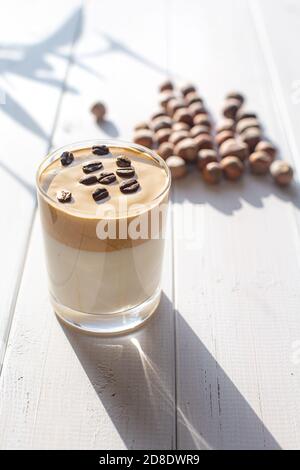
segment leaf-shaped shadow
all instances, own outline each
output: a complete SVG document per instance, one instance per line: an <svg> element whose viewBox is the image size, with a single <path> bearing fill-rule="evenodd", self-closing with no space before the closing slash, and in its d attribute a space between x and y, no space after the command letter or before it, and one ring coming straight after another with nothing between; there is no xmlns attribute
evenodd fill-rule
<svg viewBox="0 0 300 470"><path fill-rule="evenodd" d="M19 123L20 125L29 130L42 139L48 140L48 136L36 120L26 111L22 105L12 98L10 94L6 92L6 101L5 105L2 105L0 109L5 113L10 116L13 120Z"/></svg>
<svg viewBox="0 0 300 470"><path fill-rule="evenodd" d="M82 32L82 19L83 17L82 8L78 8L72 14L58 29L46 38L35 44L26 45L16 44L7 44L2 46L3 50L8 51L8 57L0 60L0 71L3 75L8 73L18 75L48 85L71 92L77 93L76 89L65 84L63 79L58 79L50 75L53 70L51 63L47 60L47 54L57 55L68 61L70 60L70 54L62 55L59 49L64 46L74 44L79 38ZM44 140L48 140L49 137L40 125L29 112L23 107L21 103L16 101L8 91L4 90L5 96L5 103L0 108L5 113L22 126ZM10 53L12 52L17 53L17 55Z"/></svg>

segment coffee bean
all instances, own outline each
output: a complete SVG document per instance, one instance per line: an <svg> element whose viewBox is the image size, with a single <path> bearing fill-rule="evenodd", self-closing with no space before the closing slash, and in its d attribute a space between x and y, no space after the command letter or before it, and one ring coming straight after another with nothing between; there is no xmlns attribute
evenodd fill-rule
<svg viewBox="0 0 300 470"><path fill-rule="evenodd" d="M227 140L235 138L234 137L234 132L230 130L225 130L216 134L215 139L217 145L220 146Z"/></svg>
<svg viewBox="0 0 300 470"><path fill-rule="evenodd" d="M109 153L109 149L106 145L103 145L99 146L93 146L92 149L92 153L96 154L97 155L105 155Z"/></svg>
<svg viewBox="0 0 300 470"><path fill-rule="evenodd" d="M197 148L195 144L193 139L189 138L186 138L177 143L174 150L175 155L176 155L182 158L186 161L191 162L195 161L197 158Z"/></svg>
<svg viewBox="0 0 300 470"><path fill-rule="evenodd" d="M95 201L99 201L108 197L109 195L109 193L107 189L105 188L97 188L93 193L92 195Z"/></svg>
<svg viewBox="0 0 300 470"><path fill-rule="evenodd" d="M189 83L184 85L180 88L180 90L183 96L185 96L190 93L192 92L196 92L196 90L195 86Z"/></svg>
<svg viewBox="0 0 300 470"><path fill-rule="evenodd" d="M235 130L235 121L232 119L225 118L217 125L216 129L216 133L219 133L225 131L230 131L234 132Z"/></svg>
<svg viewBox="0 0 300 470"><path fill-rule="evenodd" d="M74 157L73 153L66 151L64 152L63 152L60 158L61 162L61 163L63 166L67 166L71 164L73 162L74 158Z"/></svg>
<svg viewBox="0 0 300 470"><path fill-rule="evenodd" d="M257 152L252 153L249 158L249 166L252 173L259 175L263 175L268 173L270 166L272 162L272 158L266 153L261 151L257 151Z"/></svg>
<svg viewBox="0 0 300 470"><path fill-rule="evenodd" d="M174 89L174 85L173 84L170 80L166 80L165 82L161 83L161 85L159 87L159 91L162 92L168 90L172 90Z"/></svg>
<svg viewBox="0 0 300 470"><path fill-rule="evenodd" d="M203 170L202 174L203 178L207 183L212 184L217 184L221 181L222 175L222 168L219 162L211 162L207 164Z"/></svg>
<svg viewBox="0 0 300 470"><path fill-rule="evenodd" d="M183 122L175 122L174 124L173 122L172 129L174 131L188 130L187 131L190 129L190 126L187 124Z"/></svg>
<svg viewBox="0 0 300 470"><path fill-rule="evenodd" d="M186 106L185 102L181 99L177 98L174 98L170 100L167 105L167 111L170 116L173 116L176 111L180 109L185 109L186 107Z"/></svg>
<svg viewBox="0 0 300 470"><path fill-rule="evenodd" d="M116 171L117 175L124 178L130 178L134 176L135 172L134 168L132 167L128 167L124 168L118 168Z"/></svg>
<svg viewBox="0 0 300 470"><path fill-rule="evenodd" d="M99 170L103 167L102 162L98 161L99 162L92 162L87 164L82 167L84 173L88 174Z"/></svg>
<svg viewBox="0 0 300 470"><path fill-rule="evenodd" d="M271 175L275 181L275 182L281 186L286 186L291 183L291 182L293 178L293 169L288 162L278 160L273 162L270 168L270 171Z"/></svg>
<svg viewBox="0 0 300 470"><path fill-rule="evenodd" d="M230 180L235 181L241 177L244 171L244 166L240 159L238 157L232 156L228 156L221 160L220 164L223 171L225 177Z"/></svg>
<svg viewBox="0 0 300 470"><path fill-rule="evenodd" d="M198 94L197 92L191 92L186 95L185 96L185 100L188 106L193 104L194 103L198 103L203 104L203 100L202 99Z"/></svg>
<svg viewBox="0 0 300 470"><path fill-rule="evenodd" d="M72 197L72 193L70 191L66 190L60 190L62 191L58 191L57 196L58 201L62 203L65 203L70 201Z"/></svg>
<svg viewBox="0 0 300 470"><path fill-rule="evenodd" d="M160 156L164 159L165 159L173 155L174 155L174 147L172 143L170 142L162 142L164 143L160 144L157 151Z"/></svg>
<svg viewBox="0 0 300 470"><path fill-rule="evenodd" d="M176 145L182 140L189 137L189 132L186 130L182 130L180 131L176 131L171 134L169 138L169 142L174 145Z"/></svg>
<svg viewBox="0 0 300 470"><path fill-rule="evenodd" d="M189 112L187 108L183 108L179 109L175 112L173 117L176 122L183 122L191 126L193 125L193 118L191 114Z"/></svg>
<svg viewBox="0 0 300 470"><path fill-rule="evenodd" d="M244 103L245 99L243 95L239 92L235 91L230 91L226 96L226 100L234 99L240 102L241 106Z"/></svg>
<svg viewBox="0 0 300 470"><path fill-rule="evenodd" d="M166 91L161 92L159 96L159 100L158 101L160 106L165 109L167 108L169 101L175 98L175 95L173 91L169 90L164 90Z"/></svg>
<svg viewBox="0 0 300 470"><path fill-rule="evenodd" d="M184 159L178 156L169 156L171 157L167 158L166 163L170 170L171 175L173 180L181 178L185 176L187 172L187 167L186 163Z"/></svg>
<svg viewBox="0 0 300 470"><path fill-rule="evenodd" d="M104 104L100 102L96 102L91 108L92 115L93 114L96 118L97 122L101 122L103 120L106 113L106 108Z"/></svg>
<svg viewBox="0 0 300 470"><path fill-rule="evenodd" d="M253 152L255 148L262 139L262 134L260 129L251 127L244 131L242 135L241 134L241 139L248 145L250 152Z"/></svg>
<svg viewBox="0 0 300 470"><path fill-rule="evenodd" d="M237 114L236 119L237 123L238 122L243 119L254 118L256 119L257 118L257 114L253 112L249 111L240 110Z"/></svg>
<svg viewBox="0 0 300 470"><path fill-rule="evenodd" d="M198 151L202 150L203 149L213 149L214 147L214 142L212 136L204 133L197 136L193 139L195 145Z"/></svg>
<svg viewBox="0 0 300 470"><path fill-rule="evenodd" d="M237 133L241 134L250 128L255 128L260 129L260 124L258 120L254 118L247 118L243 119L237 123L236 128Z"/></svg>
<svg viewBox="0 0 300 470"><path fill-rule="evenodd" d="M172 126L172 120L169 117L165 118L158 118L152 121L152 128L154 132L156 132L164 128L171 128Z"/></svg>
<svg viewBox="0 0 300 470"><path fill-rule="evenodd" d="M230 99L226 100L223 107L223 114L226 118L235 119L239 109L240 109L241 104L239 100L230 98L232 99Z"/></svg>
<svg viewBox="0 0 300 470"><path fill-rule="evenodd" d="M79 181L79 183L86 185L92 185L97 183L98 181L98 179L96 175L92 175L90 176L81 178Z"/></svg>
<svg viewBox="0 0 300 470"><path fill-rule="evenodd" d="M207 113L199 113L201 114L197 114L193 119L193 120L194 125L199 125L208 127L210 130L212 126L210 120L210 119Z"/></svg>
<svg viewBox="0 0 300 470"><path fill-rule="evenodd" d="M164 128L155 133L155 139L159 145L164 142L166 142L168 141L171 134L172 134L172 130L168 128Z"/></svg>
<svg viewBox="0 0 300 470"><path fill-rule="evenodd" d="M197 125L193 127L192 127L190 131L190 136L193 138L199 136L197 135L205 134L209 134L210 132L210 128L206 126Z"/></svg>
<svg viewBox="0 0 300 470"><path fill-rule="evenodd" d="M164 110L160 110L152 114L150 120L151 118L151 122L152 121L158 118L159 117L163 117L161 118L168 117L169 117ZM146 129L144 128L146 127L142 128L142 129ZM138 130L137 128L136 130Z"/></svg>
<svg viewBox="0 0 300 470"><path fill-rule="evenodd" d="M149 148L152 148L153 144L153 135L152 131L146 129L142 129L135 132L134 137L133 139L135 143Z"/></svg>
<svg viewBox="0 0 300 470"><path fill-rule="evenodd" d="M102 184L110 184L116 181L116 175L112 172L104 172L102 173L101 173L98 179L98 182Z"/></svg>
<svg viewBox="0 0 300 470"><path fill-rule="evenodd" d="M188 106L188 109L193 118L197 115L200 114L204 114L206 113L206 109L203 103L198 102L194 102Z"/></svg>
<svg viewBox="0 0 300 470"><path fill-rule="evenodd" d="M116 162L118 167L124 168L125 167L130 167L131 165L131 161L128 157L124 156L120 156L118 157Z"/></svg>
<svg viewBox="0 0 300 470"><path fill-rule="evenodd" d="M198 168L200 171L204 170L204 169L208 163L215 162L219 161L218 160L217 152L211 149L203 149L198 152L197 160L197 164Z"/></svg>
<svg viewBox="0 0 300 470"><path fill-rule="evenodd" d="M120 184L120 191L125 194L128 194L136 192L140 187L140 186L137 180L135 179L131 179L130 181L124 182Z"/></svg>
<svg viewBox="0 0 300 470"><path fill-rule="evenodd" d="M275 158L277 153L277 149L272 143L265 141L261 141L256 145L255 149L256 153L257 151L261 151L268 154L271 158L273 161Z"/></svg>
<svg viewBox="0 0 300 470"><path fill-rule="evenodd" d="M246 160L248 158L249 152L247 144L243 142L241 142L235 139L227 139L220 147L220 152L221 158L224 158L230 156L230 157L234 156L238 158L242 161Z"/></svg>

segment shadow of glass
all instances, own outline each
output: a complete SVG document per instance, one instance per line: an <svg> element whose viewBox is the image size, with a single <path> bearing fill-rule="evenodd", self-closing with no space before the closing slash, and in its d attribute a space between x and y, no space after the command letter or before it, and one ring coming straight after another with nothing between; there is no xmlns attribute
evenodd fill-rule
<svg viewBox="0 0 300 470"><path fill-rule="evenodd" d="M143 328L132 334L122 337L106 338L84 335L62 324L62 327L98 396L128 449L221 449L279 449L279 445L222 368L178 312L176 312L176 341L171 332L175 331L173 304L164 294L160 305L154 316ZM192 365L199 364L197 370L191 370L191 358L193 358ZM177 392L174 391L177 376ZM174 349L176 343L177 347L176 356Z"/></svg>
<svg viewBox="0 0 300 470"><path fill-rule="evenodd" d="M172 200L176 203L190 202L196 204L209 204L220 212L226 215L232 215L237 211L243 208L245 202L257 208L264 208L264 200L272 196L291 204L298 209L300 208L300 184L295 180L291 186L285 188L277 187L269 176L255 176L247 173L242 179L236 182L224 181L219 185L214 186L206 184L202 179L198 171L191 168L189 173L186 178L179 180L173 182Z"/></svg>

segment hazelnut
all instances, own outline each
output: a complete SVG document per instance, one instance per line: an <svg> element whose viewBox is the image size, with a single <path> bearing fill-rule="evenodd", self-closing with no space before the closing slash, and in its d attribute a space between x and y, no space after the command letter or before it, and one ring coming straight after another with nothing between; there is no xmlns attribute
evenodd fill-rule
<svg viewBox="0 0 300 470"><path fill-rule="evenodd" d="M164 110L158 110L158 111L152 114L150 119L152 120L150 121L153 121L158 118L162 118L169 117Z"/></svg>
<svg viewBox="0 0 300 470"><path fill-rule="evenodd" d="M251 172L258 175L263 175L268 173L272 160L270 156L268 154L261 151L257 151L257 152L251 154L249 158L249 164Z"/></svg>
<svg viewBox="0 0 300 470"><path fill-rule="evenodd" d="M206 113L206 109L204 105L202 103L198 102L194 102L188 106L188 109L191 115L194 117L198 114L204 114Z"/></svg>
<svg viewBox="0 0 300 470"><path fill-rule="evenodd" d="M167 104L168 106L169 101L175 98L175 96L174 92L170 90L167 90L159 94L159 104L162 108L167 109Z"/></svg>
<svg viewBox="0 0 300 470"><path fill-rule="evenodd" d="M197 92L189 92L189 93L185 95L185 100L188 106L192 104L197 103L203 104L203 100L202 99L198 94Z"/></svg>
<svg viewBox="0 0 300 470"><path fill-rule="evenodd" d="M197 156L197 148L193 139L189 138L186 138L177 143L174 150L175 155L176 155L182 158L186 161L187 161L191 162L196 160Z"/></svg>
<svg viewBox="0 0 300 470"><path fill-rule="evenodd" d="M272 163L270 168L270 172L276 183L282 186L286 186L287 185L292 181L293 177L293 170L289 163L284 161L278 160Z"/></svg>
<svg viewBox="0 0 300 470"><path fill-rule="evenodd" d="M236 117L236 121L239 122L241 120L251 118L257 119L257 114L253 112L249 111L239 110Z"/></svg>
<svg viewBox="0 0 300 470"><path fill-rule="evenodd" d="M205 134L209 134L210 132L210 128L206 126L196 125L197 126L193 126L190 130L190 136L193 138L199 136L197 135Z"/></svg>
<svg viewBox="0 0 300 470"><path fill-rule="evenodd" d="M168 142L164 142L159 145L157 152L163 159L166 159L171 156L174 155L174 146L172 143Z"/></svg>
<svg viewBox="0 0 300 470"><path fill-rule="evenodd" d="M151 148L153 147L153 135L151 131L147 129L142 129L137 131L136 131L134 135L134 142L138 144L146 147Z"/></svg>
<svg viewBox="0 0 300 470"><path fill-rule="evenodd" d="M204 149L212 149L214 148L214 144L212 136L209 134L200 134L193 139L198 151Z"/></svg>
<svg viewBox="0 0 300 470"><path fill-rule="evenodd" d="M218 146L221 146L225 141L229 139L233 139L234 137L234 132L230 130L224 130L224 131L217 133L215 137L215 140Z"/></svg>
<svg viewBox="0 0 300 470"><path fill-rule="evenodd" d="M223 131L227 131L227 130L235 132L235 121L232 119L225 118L227 119L223 119L219 124L216 129L216 132L219 133Z"/></svg>
<svg viewBox="0 0 300 470"><path fill-rule="evenodd" d="M172 127L173 131L176 131L185 130L189 131L190 127L189 125L183 122L177 122L173 123Z"/></svg>
<svg viewBox="0 0 300 470"><path fill-rule="evenodd" d="M180 89L181 92L183 96L185 96L190 93L192 92L196 92L196 89L194 85L188 83L188 84L183 85Z"/></svg>
<svg viewBox="0 0 300 470"><path fill-rule="evenodd" d="M103 121L104 118L106 113L106 109L105 105L101 102L98 102L93 105L92 106L90 110L93 115L95 116L96 120L98 123L102 121Z"/></svg>
<svg viewBox="0 0 300 470"><path fill-rule="evenodd" d="M202 174L203 178L207 183L212 184L217 184L221 181L223 172L220 163L215 162L211 162L207 164L203 170Z"/></svg>
<svg viewBox="0 0 300 470"><path fill-rule="evenodd" d="M179 109L186 108L186 106L183 100L182 99L174 98L170 100L167 105L167 111L170 116L173 116L175 112Z"/></svg>
<svg viewBox="0 0 300 470"><path fill-rule="evenodd" d="M255 128L260 129L260 125L258 120L255 118L245 118L237 123L236 128L237 133L241 134L250 128Z"/></svg>
<svg viewBox="0 0 300 470"><path fill-rule="evenodd" d="M212 162L216 162L218 161L218 157L216 151L211 149L203 149L198 152L197 161L197 165L199 170L201 171L205 168L208 163Z"/></svg>
<svg viewBox="0 0 300 470"><path fill-rule="evenodd" d="M244 166L240 159L234 156L228 156L221 160L220 164L223 171L224 176L228 179L234 181L240 178L242 175L244 171Z"/></svg>
<svg viewBox="0 0 300 470"><path fill-rule="evenodd" d="M171 157L167 158L166 163L170 170L172 178L174 179L178 179L183 177L186 175L187 171L186 163L185 163L184 159L178 156L169 156Z"/></svg>
<svg viewBox="0 0 300 470"><path fill-rule="evenodd" d="M197 114L193 119L194 126L195 125L199 125L204 126L202 125L209 127L210 130L211 128L211 123L208 114L204 113L200 113L202 114Z"/></svg>
<svg viewBox="0 0 300 470"><path fill-rule="evenodd" d="M220 152L221 158L224 158L228 156L234 156L238 158L242 161L243 161L248 157L249 153L247 144L246 144L235 139L227 139L220 147Z"/></svg>
<svg viewBox="0 0 300 470"><path fill-rule="evenodd" d="M235 119L238 111L241 105L240 101L235 99L229 99L227 100L226 100L223 106L222 111L224 116L231 119Z"/></svg>
<svg viewBox="0 0 300 470"><path fill-rule="evenodd" d="M159 117L152 121L152 128L154 132L156 132L164 128L171 128L172 126L172 120L168 117Z"/></svg>
<svg viewBox="0 0 300 470"><path fill-rule="evenodd" d="M180 141L189 137L189 133L187 130L183 130L181 131L176 131L172 133L169 139L169 140L173 145L177 145Z"/></svg>
<svg viewBox="0 0 300 470"><path fill-rule="evenodd" d="M135 125L134 130L136 131L145 129L149 129L149 125L146 121L142 121L144 122L141 122Z"/></svg>
<svg viewBox="0 0 300 470"><path fill-rule="evenodd" d="M265 141L260 141L255 148L255 151L261 151L268 154L271 158L273 161L275 158L277 153L277 149L272 143Z"/></svg>
<svg viewBox="0 0 300 470"><path fill-rule="evenodd" d="M193 123L193 119L191 115L188 111L187 108L181 108L183 109L179 109L175 112L173 117L176 122L183 122L189 125L190 127Z"/></svg>
<svg viewBox="0 0 300 470"><path fill-rule="evenodd" d="M260 141L262 136L260 129L251 127L246 130L241 134L241 138L248 146L250 152L253 152L255 148Z"/></svg>
<svg viewBox="0 0 300 470"><path fill-rule="evenodd" d="M161 84L159 87L159 91L162 92L166 91L167 90L171 90L171 92L174 88L174 87L173 83L169 80L167 80L162 83Z"/></svg>
<svg viewBox="0 0 300 470"><path fill-rule="evenodd" d="M239 92L235 91L230 91L226 96L226 100L234 99L235 100L239 101L241 106L244 103L245 99L243 95Z"/></svg>
<svg viewBox="0 0 300 470"><path fill-rule="evenodd" d="M163 128L159 130L155 133L155 139L159 145L164 142L168 141L170 136L172 132L173 131L169 128Z"/></svg>

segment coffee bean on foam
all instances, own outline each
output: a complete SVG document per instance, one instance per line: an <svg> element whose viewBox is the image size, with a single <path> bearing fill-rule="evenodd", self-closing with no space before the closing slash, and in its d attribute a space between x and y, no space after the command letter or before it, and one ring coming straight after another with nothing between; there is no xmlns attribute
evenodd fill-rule
<svg viewBox="0 0 300 470"><path fill-rule="evenodd" d="M120 184L120 189L122 193L126 194L130 194L135 192L141 187L136 179L131 179L131 180L124 182Z"/></svg>

